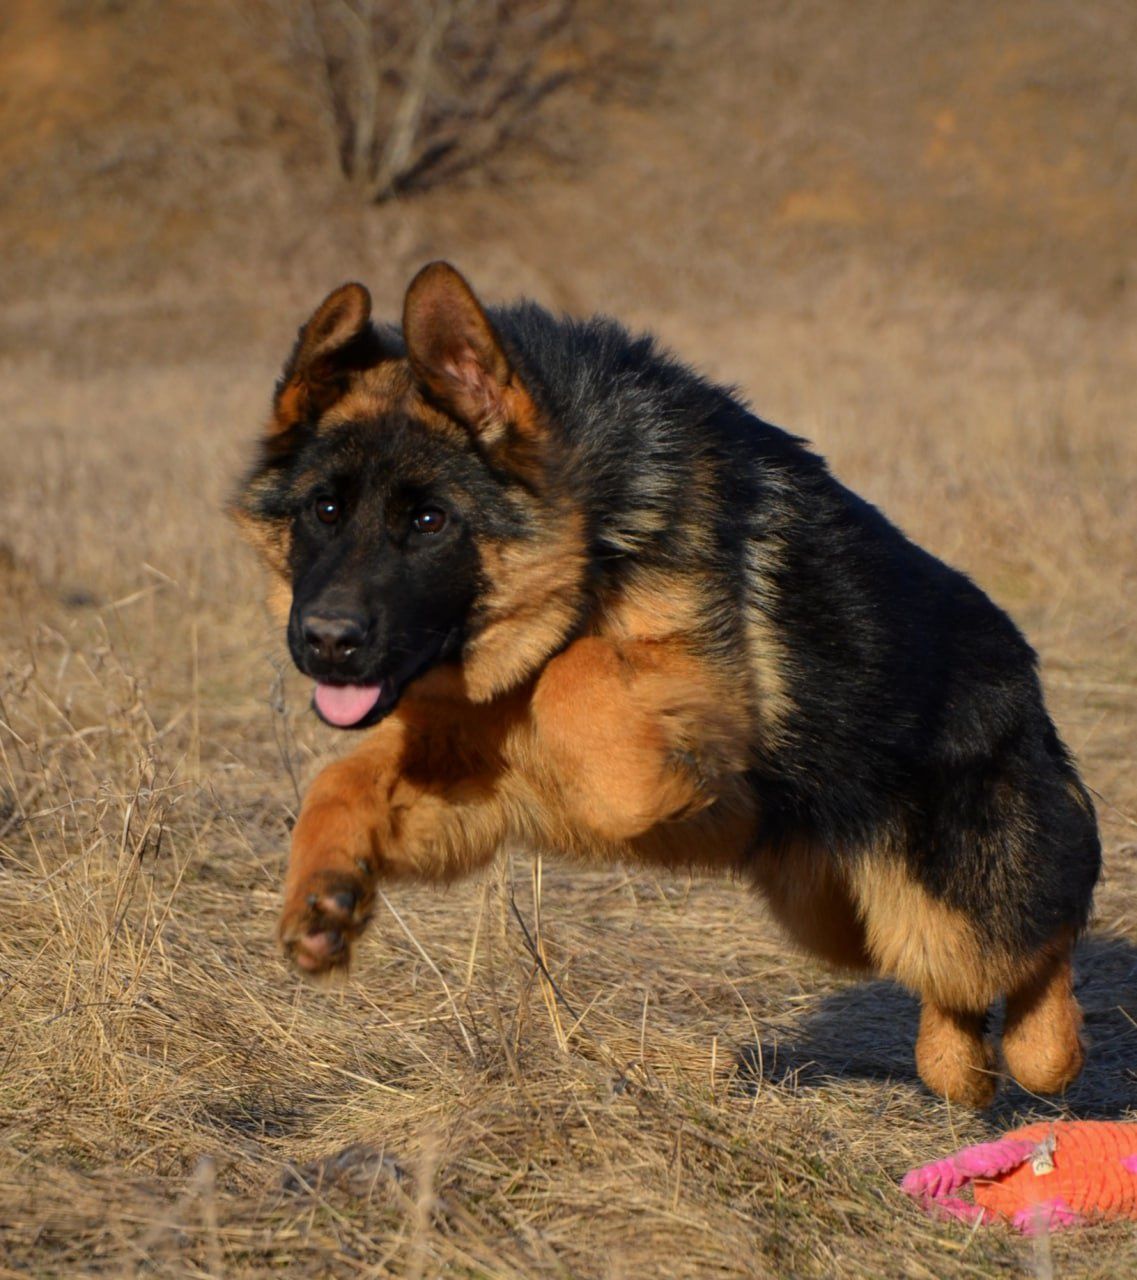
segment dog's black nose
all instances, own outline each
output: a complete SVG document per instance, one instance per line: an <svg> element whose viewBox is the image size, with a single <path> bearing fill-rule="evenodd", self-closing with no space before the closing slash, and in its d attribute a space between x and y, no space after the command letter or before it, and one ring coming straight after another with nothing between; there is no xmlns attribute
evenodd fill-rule
<svg viewBox="0 0 1137 1280"><path fill-rule="evenodd" d="M348 617L336 617L332 618L312 615L303 621L303 635L305 643L314 657L323 662L333 664L343 662L353 654L364 641L366 633L365 627L359 619Z"/></svg>

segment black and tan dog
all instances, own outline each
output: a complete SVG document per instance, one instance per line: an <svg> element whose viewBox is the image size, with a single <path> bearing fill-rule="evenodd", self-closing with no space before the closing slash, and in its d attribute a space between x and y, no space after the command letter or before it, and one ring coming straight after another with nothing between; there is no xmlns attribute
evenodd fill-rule
<svg viewBox="0 0 1137 1280"><path fill-rule="evenodd" d="M984 1105L995 1091L994 1059L983 1029L990 1004L1007 995L1003 1053L1008 1070L1031 1091L1061 1091L1084 1061L1069 961L1100 869L1093 807L1043 705L1033 652L1009 619L968 580L909 542L876 510L841 486L799 440L758 420L735 398L608 320L567 321L528 304L486 311L451 266L433 263L409 285L401 330L372 324L368 291L354 283L334 291L305 325L277 388L266 439L235 504L238 521L275 572L295 663L316 681L314 707L327 723L369 732L312 784L295 829L279 936L296 965L311 974L346 965L381 878L453 879L488 863L508 836L583 858L743 871L763 890L776 916L798 943L836 964L889 974L923 996L916 1062L927 1085L952 1099Z"/></svg>

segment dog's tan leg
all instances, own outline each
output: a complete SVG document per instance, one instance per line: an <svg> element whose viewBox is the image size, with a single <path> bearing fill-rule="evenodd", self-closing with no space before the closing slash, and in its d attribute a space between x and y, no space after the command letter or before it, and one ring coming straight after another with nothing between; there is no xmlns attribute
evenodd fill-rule
<svg viewBox="0 0 1137 1280"><path fill-rule="evenodd" d="M983 1107L991 1103L997 1087L994 1052L983 1030L987 1010L999 993L1005 961L985 943L966 914L929 893L902 859L881 855L863 858L852 870L851 886L865 925L868 950L879 971L894 978L921 996L923 1002L916 1048L916 1065L922 1080L934 1092L966 1106Z"/></svg>
<svg viewBox="0 0 1137 1280"><path fill-rule="evenodd" d="M454 879L490 861L505 835L506 819L493 769L472 750L465 753L459 733L443 719L434 735L397 716L375 729L354 754L327 767L311 785L295 828L278 933L285 951L299 968L314 975L348 964L351 945L369 920L378 878Z"/></svg>
<svg viewBox="0 0 1137 1280"><path fill-rule="evenodd" d="M775 856L771 853L758 860L756 878L765 895L773 916L800 947L836 966L860 970L871 969L874 963L868 951L866 932L849 887L827 857L804 846Z"/></svg>
<svg viewBox="0 0 1137 1280"><path fill-rule="evenodd" d="M681 647L664 642L614 641L589 637L578 640L546 666L536 685L531 704L539 751L552 767L571 818L606 841L631 840L658 825L696 812L714 802L716 779L742 767L747 732L737 706L716 689L704 666Z"/></svg>
<svg viewBox="0 0 1137 1280"><path fill-rule="evenodd" d="M1082 1013L1073 992L1071 956L1072 946L1067 940L1057 952L1050 954L1028 980L1008 995L1003 1038L1003 1054L1009 1071L1024 1088L1035 1093L1047 1094L1063 1092L1078 1076L1084 1063L1085 1051L1081 1037Z"/></svg>
<svg viewBox="0 0 1137 1280"><path fill-rule="evenodd" d="M947 1009L924 997L916 1048L916 1065L920 1076L929 1089L953 1102L977 1108L987 1107L993 1099L997 1086L994 1052L984 1033L985 1014Z"/></svg>

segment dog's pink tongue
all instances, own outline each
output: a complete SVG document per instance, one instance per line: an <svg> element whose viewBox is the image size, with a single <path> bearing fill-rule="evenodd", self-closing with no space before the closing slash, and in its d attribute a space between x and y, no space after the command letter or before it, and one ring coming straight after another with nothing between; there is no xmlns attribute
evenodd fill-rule
<svg viewBox="0 0 1137 1280"><path fill-rule="evenodd" d="M338 727L348 727L358 723L374 708L380 697L382 685L333 685L317 682L314 698L317 707L324 720Z"/></svg>

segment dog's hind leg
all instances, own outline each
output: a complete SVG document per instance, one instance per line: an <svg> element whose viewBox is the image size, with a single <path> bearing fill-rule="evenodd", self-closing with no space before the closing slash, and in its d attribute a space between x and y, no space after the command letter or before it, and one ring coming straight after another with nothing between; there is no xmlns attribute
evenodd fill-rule
<svg viewBox="0 0 1137 1280"><path fill-rule="evenodd" d="M947 1009L925 995L923 1001L915 1054L918 1073L927 1087L950 1101L977 1108L987 1107L993 1099L997 1086L993 1048L985 1034L986 1014Z"/></svg>
<svg viewBox="0 0 1137 1280"><path fill-rule="evenodd" d="M857 970L872 969L873 961L867 947L866 931L847 883L831 860L806 845L796 849L771 852L757 858L754 873L757 884L764 894L771 913L793 941L807 951L838 967Z"/></svg>
<svg viewBox="0 0 1137 1280"><path fill-rule="evenodd" d="M1063 1092L1080 1073L1086 1053L1081 1038L1082 1013L1073 992L1071 956L1072 943L1067 937L1057 949L1052 950L1026 981L1008 994L1002 1049L1007 1068L1022 1087L1034 1093L1049 1094Z"/></svg>
<svg viewBox="0 0 1137 1280"><path fill-rule="evenodd" d="M1000 990L1000 966L966 914L931 895L903 860L879 856L866 858L853 870L852 887L865 923L868 949L879 971L893 977L922 997L922 1011L916 1047L916 1064L921 1079L934 1092L955 1102L974 1107L988 1106L997 1088L995 1055L986 1033L987 1011Z"/></svg>

